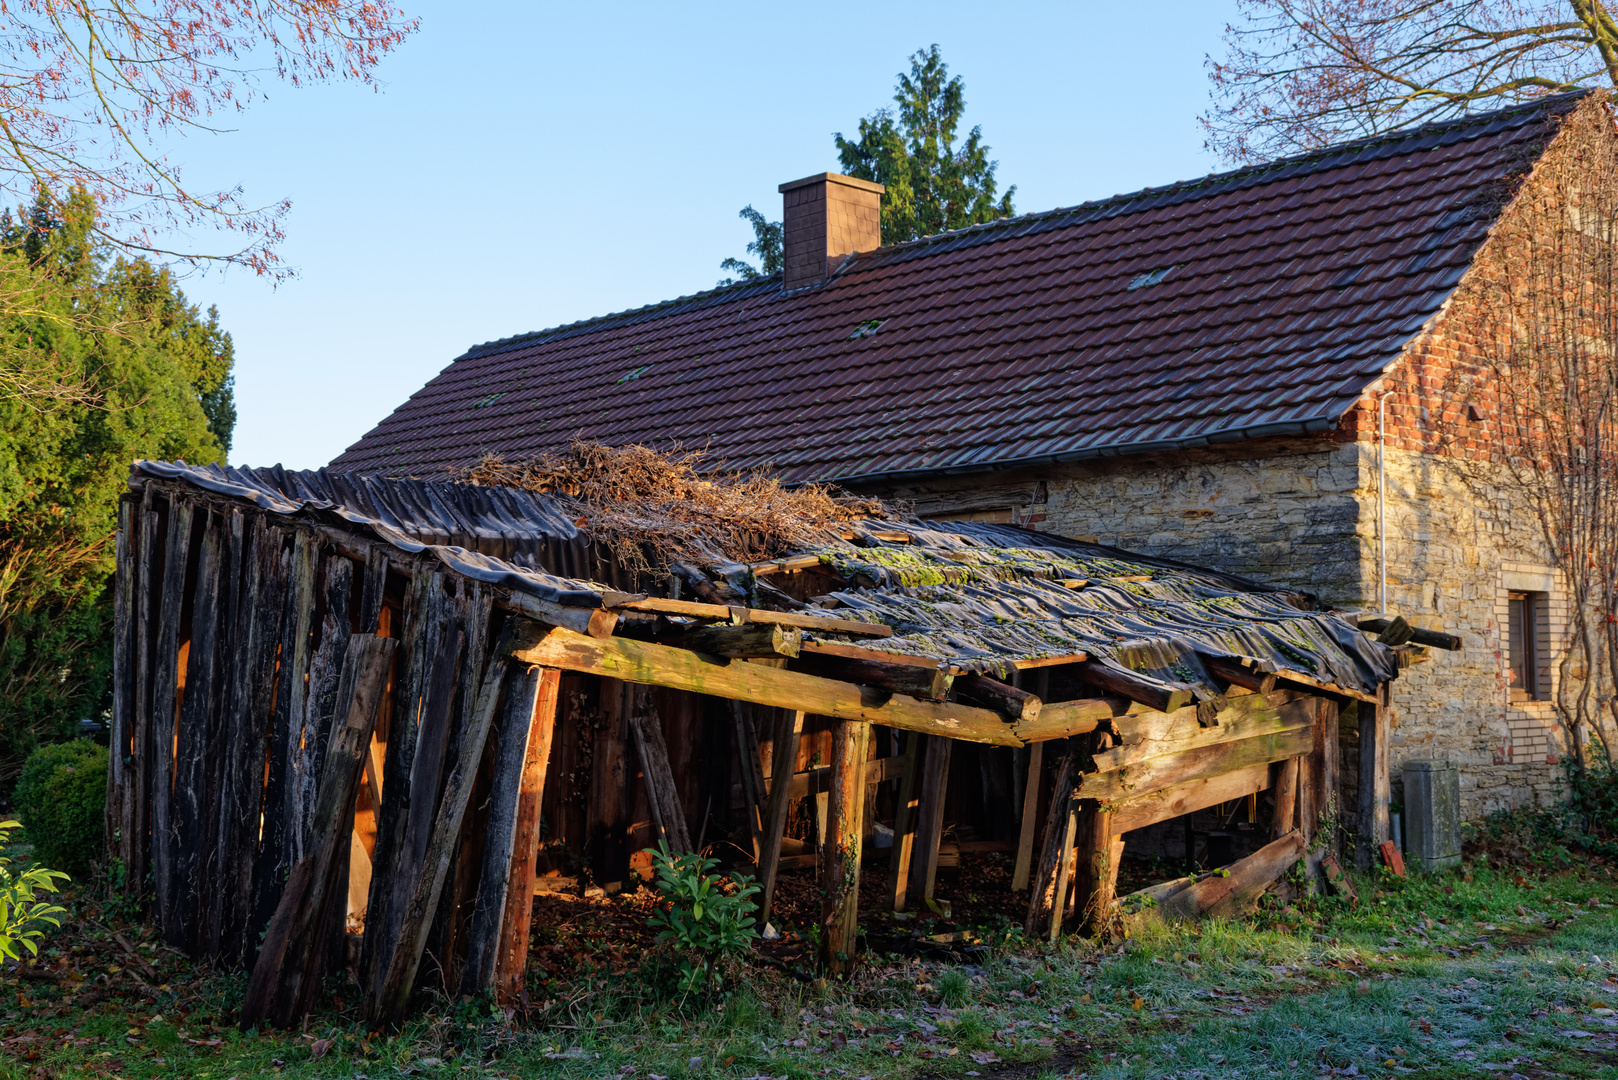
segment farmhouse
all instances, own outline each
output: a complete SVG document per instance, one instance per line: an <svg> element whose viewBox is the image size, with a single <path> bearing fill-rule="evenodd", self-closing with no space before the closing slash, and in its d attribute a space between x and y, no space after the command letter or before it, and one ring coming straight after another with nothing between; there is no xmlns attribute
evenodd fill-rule
<svg viewBox="0 0 1618 1080"><path fill-rule="evenodd" d="M1217 175L883 247L879 228L880 185L826 173L784 185L785 267L783 274L469 349L332 464L335 469L373 475L439 477L492 453L518 458L557 449L579 435L611 444L702 447L724 463L911 500L921 516L1012 523L1194 563L1317 595L1328 606L1402 616L1415 626L1457 633L1465 645L1401 679L1387 715L1395 789L1403 761L1439 758L1460 763L1464 815L1555 796L1566 742L1552 706L1568 603L1526 508L1469 489L1449 466L1474 449L1494 415L1486 393L1457 390L1449 377L1482 333L1467 288L1500 267L1497 234L1572 135L1614 137L1605 98L1580 92L1375 137Z"/></svg>
<svg viewBox="0 0 1618 1080"><path fill-rule="evenodd" d="M581 887L632 888L644 848L709 849L761 876L765 919L781 871L818 873L820 963L834 973L856 962L861 872L884 874L883 910L930 898L946 851L1000 852L1010 891L1027 890L1026 928L1054 938L1065 925L1107 925L1125 849L1174 838L1187 862L1233 863L1230 875L1178 881L1163 907L1184 914L1238 911L1301 859L1320 865L1353 836L1363 849L1387 831L1387 688L1444 637L1316 608L1307 596L1178 563L995 523L926 524L810 492L780 494L778 552L746 564L729 561L719 525L684 532L686 558L654 571L630 544L606 542L613 507L598 508L589 532L568 497L507 486L137 462L119 509L108 835L132 897L150 902L167 944L202 959L253 968L240 1022L295 1024L312 1008L325 974L348 969L359 984L370 1024L398 1023L415 989L519 998L535 891L560 871ZM647 542L682 525L665 502ZM879 824L890 839L885 860L867 847Z"/></svg>

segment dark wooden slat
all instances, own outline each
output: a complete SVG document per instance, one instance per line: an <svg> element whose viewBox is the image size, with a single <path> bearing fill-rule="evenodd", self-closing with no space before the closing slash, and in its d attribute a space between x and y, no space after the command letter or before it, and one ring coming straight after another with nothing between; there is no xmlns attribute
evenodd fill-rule
<svg viewBox="0 0 1618 1080"><path fill-rule="evenodd" d="M418 566L405 593L402 611L403 635L397 655L394 702L383 766L382 804L377 815L378 829L373 855L373 869L360 962L360 986L371 993L382 985L395 915L390 909L394 882L392 874L404 843L411 801L410 778L413 769L422 695L445 621L443 575Z"/></svg>
<svg viewBox="0 0 1618 1080"><path fill-rule="evenodd" d="M1044 830L1045 840L1038 869L1034 876L1024 926L1026 935L1032 936L1037 933L1042 917L1050 905L1058 862L1065 853L1064 844L1069 805L1072 795L1075 760L1075 750L1070 746L1066 746L1059 764Z"/></svg>
<svg viewBox="0 0 1618 1080"><path fill-rule="evenodd" d="M928 742L920 781L918 819L909 890L912 895L924 901L933 896L944 824L943 818L953 740L933 737Z"/></svg>
<svg viewBox="0 0 1618 1080"><path fill-rule="evenodd" d="M349 616L353 563L341 556L329 556L322 561L322 600L318 641L310 653L303 714L295 730L289 797L289 817L294 863L307 856L314 835L313 810L323 772L323 760L336 709L341 669L351 631Z"/></svg>
<svg viewBox="0 0 1618 1080"><path fill-rule="evenodd" d="M512 852L494 981L498 1001L512 1005L519 999L529 949L533 886L536 874L542 808L559 703L561 672L554 669L537 669L538 681L532 703L530 733L517 817L517 829Z"/></svg>
<svg viewBox="0 0 1618 1080"><path fill-rule="evenodd" d="M822 896L819 958L822 969L835 976L847 976L856 964L859 881L863 833L864 777L872 725L858 721L841 721L833 727L827 836L820 867Z"/></svg>
<svg viewBox="0 0 1618 1080"><path fill-rule="evenodd" d="M223 908L220 955L231 963L250 963L254 935L248 934L253 912L253 876L258 854L259 825L264 803L264 782L274 704L276 658L284 611L289 555L282 550L282 531L269 525L265 515L255 515L248 551L247 602L243 604L239 622L245 626L235 678L226 765L229 780L221 806L221 828L227 840L220 903Z"/></svg>
<svg viewBox="0 0 1618 1080"><path fill-rule="evenodd" d="M269 1019L285 1027L308 1014L315 1003L324 966L327 940L323 932L330 920L332 906L346 903L346 891L338 887L338 864L347 862L350 817L356 788L396 641L367 635L353 635L342 665L345 670L339 697L344 717L333 736L313 813L317 824L308 856L295 867L264 940L242 1006L240 1024L244 1031Z"/></svg>
<svg viewBox="0 0 1618 1080"><path fill-rule="evenodd" d="M231 791L234 779L226 768L234 725L238 687L247 680L242 665L246 632L240 623L243 600L246 516L240 508L232 507L223 512L223 558L220 580L220 613L215 642L215 677L218 682L210 711L209 732L206 754L207 792L203 805L205 831L199 877L201 956L217 962L222 946L226 866L233 837L226 810L233 798Z"/></svg>
<svg viewBox="0 0 1618 1080"><path fill-rule="evenodd" d="M714 655L738 658L783 656L795 657L799 656L801 635L798 629L760 622L740 625L715 625L699 627L671 638L665 643L678 647Z"/></svg>
<svg viewBox="0 0 1618 1080"><path fill-rule="evenodd" d="M390 883L390 893L385 910L386 922L378 926L381 946L391 965L404 933L408 910L432 842L440 783L448 750L455 685L464 639L460 627L451 622L439 636L439 650L430 663L416 741L414 759L408 780L410 796L404 833L391 865L381 876ZM371 1016L382 999L383 985L372 987L365 1012ZM384 793L396 785L391 777L384 781ZM385 983L388 969L385 965L381 971ZM435 908L423 916L431 919Z"/></svg>
<svg viewBox="0 0 1618 1080"><path fill-rule="evenodd" d="M1028 763L1016 857L1011 886L1014 892L1027 887L1032 866L1032 857L1038 823L1037 818L1040 788L1043 777L1043 742L1035 742L1028 747Z"/></svg>
<svg viewBox="0 0 1618 1080"><path fill-rule="evenodd" d="M906 738L890 856L887 889L889 908L896 912L903 912L907 901L918 819L921 772L926 743L932 737L910 732Z"/></svg>
<svg viewBox="0 0 1618 1080"><path fill-rule="evenodd" d="M758 921L761 927L769 921L780 857L781 843L790 807L791 777L793 773L799 744L806 718L802 711L781 711L773 742L771 785L763 825L763 849L759 866L761 891Z"/></svg>
<svg viewBox="0 0 1618 1080"><path fill-rule="evenodd" d="M360 605L360 620L356 632L368 634L376 634L380 625L380 617L384 604L387 578L389 567L388 550L384 545L374 544L367 550Z"/></svg>
<svg viewBox="0 0 1618 1080"><path fill-rule="evenodd" d="M662 723L653 704L650 689L637 686L631 693L636 706L628 719L641 765L648 800L662 839L677 853L688 853L694 850L670 765Z"/></svg>
<svg viewBox="0 0 1618 1080"><path fill-rule="evenodd" d="M161 609L166 539L164 528L168 501L158 504L154 488L148 484L142 494L140 514L139 585L135 595L135 643L136 653L130 771L133 791L128 824L132 834L130 862L126 868L126 894L133 898L143 898L151 856L150 810L153 800L153 771L156 763L153 736L153 699L155 650Z"/></svg>
<svg viewBox="0 0 1618 1080"><path fill-rule="evenodd" d="M456 755L456 765L445 784L443 795L431 829L431 840L406 907L381 992L366 1011L369 1018L391 1029L403 1019L430 928L431 916L436 909L451 866L482 751L495 714L508 666L506 650L497 650L482 681L470 722L463 726Z"/></svg>
<svg viewBox="0 0 1618 1080"><path fill-rule="evenodd" d="M118 524L115 540L115 573L113 597L113 698L109 742L108 788L106 802L105 842L107 854L128 867L131 861L130 845L133 840L131 805L132 783L129 767L132 756L131 741L135 661L131 617L134 592L138 586L137 553L138 539L131 527L136 503L127 493L119 499Z"/></svg>
<svg viewBox="0 0 1618 1080"><path fill-rule="evenodd" d="M281 891L294 865L289 808L295 750L293 738L300 725L307 663L307 641L314 602L316 542L301 528L294 531L291 551L287 553L286 586L281 622L272 733L264 801L262 838L254 875L253 917L247 933L248 951L254 950L260 929L266 927L278 906Z"/></svg>
<svg viewBox="0 0 1618 1080"><path fill-rule="evenodd" d="M177 923L175 910L177 883L174 862L172 804L174 777L174 741L176 732L179 661L179 633L183 612L186 565L190 552L193 510L189 502L172 498L170 505L153 695L153 733L154 752L151 844L157 914L166 939L172 933L183 943L183 930Z"/></svg>
<svg viewBox="0 0 1618 1080"><path fill-rule="evenodd" d="M207 803L206 764L216 685L216 640L219 618L219 594L222 554L222 516L199 507L203 531L197 547L197 571L191 605L191 625L185 689L179 715L175 754L172 803L174 887L173 923L165 925L165 941L197 956L202 923L199 901L205 807Z"/></svg>
<svg viewBox="0 0 1618 1080"><path fill-rule="evenodd" d="M733 699L729 704L734 735L733 745L739 764L748 828L752 843L755 866L760 863L762 850L762 826L766 795L759 745L754 725L757 707Z"/></svg>
<svg viewBox="0 0 1618 1080"><path fill-rule="evenodd" d="M907 695L922 700L941 702L951 693L955 678L947 668L888 663L859 659L833 658L811 652L794 666L794 670L894 693Z"/></svg>

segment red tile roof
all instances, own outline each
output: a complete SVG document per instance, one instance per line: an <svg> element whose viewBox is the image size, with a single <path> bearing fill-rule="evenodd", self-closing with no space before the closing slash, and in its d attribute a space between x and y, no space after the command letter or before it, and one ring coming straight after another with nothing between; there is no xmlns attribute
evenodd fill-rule
<svg viewBox="0 0 1618 1080"><path fill-rule="evenodd" d="M611 443L703 446L732 466L768 466L792 480L909 476L1128 453L1329 428L1448 299L1492 223L1500 183L1542 149L1549 129L1576 104L1576 94L1343 145L1235 172L976 227L858 255L826 284L786 294L774 277L469 349L331 465L347 471L432 476L493 451L525 457L583 436Z"/></svg>

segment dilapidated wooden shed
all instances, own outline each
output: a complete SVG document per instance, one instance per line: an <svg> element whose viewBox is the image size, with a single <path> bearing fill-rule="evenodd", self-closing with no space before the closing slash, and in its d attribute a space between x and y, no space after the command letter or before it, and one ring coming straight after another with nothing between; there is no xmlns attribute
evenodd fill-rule
<svg viewBox="0 0 1618 1080"><path fill-rule="evenodd" d="M631 879L645 845L711 849L762 877L765 917L783 860L814 865L822 883L821 962L834 973L856 962L860 872L887 874L886 902L901 907L931 893L948 827L1015 851L1014 888L1029 888L1028 927L1049 933L1109 919L1119 862L1130 839L1188 813L1267 792L1266 865L1327 852L1386 813L1386 732L1376 715L1386 684L1423 652L1403 628L1313 607L1309 598L1203 570L1003 525L853 516L773 560L632 572L555 498L513 488L139 461L119 510L109 842L133 893L151 902L166 941L194 956L253 969L242 1023L291 1023L311 1008L323 975L348 967L359 981L371 1022L397 1023L416 987L513 997L522 985L537 876L561 873L606 886ZM879 824L892 843L874 862L866 840Z"/></svg>

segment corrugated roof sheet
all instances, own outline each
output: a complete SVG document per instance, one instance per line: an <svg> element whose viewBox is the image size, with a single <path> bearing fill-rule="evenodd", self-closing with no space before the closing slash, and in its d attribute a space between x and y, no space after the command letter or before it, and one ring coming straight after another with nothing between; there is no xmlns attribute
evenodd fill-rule
<svg viewBox="0 0 1618 1080"><path fill-rule="evenodd" d="M949 662L969 670L998 671L1011 661L1083 653L1163 683L1195 685L1211 696L1214 685L1197 654L1254 658L1267 670L1294 672L1366 692L1397 675L1396 656L1336 614L1309 609L1296 594L1214 571L1010 526L975 523L872 522L855 527L856 540L815 550L852 585L832 595L842 604L826 614L890 625L893 638L857 641L862 647ZM569 605L599 608L610 589L601 580L623 579L552 499L521 490L382 478L331 471L298 472L141 461L134 465L131 482L136 488L148 478L176 481L287 516L310 516L373 536L408 552L429 552L457 573ZM737 566L709 567L715 578L735 581ZM912 538L904 543L879 538L887 530L901 530ZM1079 578L1089 583L1078 590L1062 584Z"/></svg>
<svg viewBox="0 0 1618 1080"><path fill-rule="evenodd" d="M491 451L526 457L585 436L614 444L705 446L731 466L772 468L791 481L914 474L1198 445L1239 437L1324 430L1350 407L1449 298L1491 225L1501 182L1539 152L1551 124L1577 104L1576 94L1339 146L1299 158L972 228L860 255L824 285L786 295L773 277L633 311L471 348L332 464L345 471L438 477Z"/></svg>

